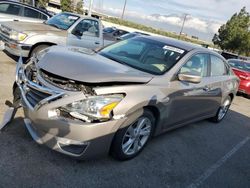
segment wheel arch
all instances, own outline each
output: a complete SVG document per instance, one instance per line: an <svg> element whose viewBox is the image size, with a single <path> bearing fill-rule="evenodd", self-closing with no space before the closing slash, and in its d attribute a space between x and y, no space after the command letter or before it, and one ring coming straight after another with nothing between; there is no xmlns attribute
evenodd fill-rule
<svg viewBox="0 0 250 188"><path fill-rule="evenodd" d="M156 133L159 126L158 127L160 118L160 113L159 109L155 106L151 105L147 105L149 106L144 106L143 108L148 110L152 112L155 118L155 125L153 126L155 126L153 131L153 135Z"/></svg>
<svg viewBox="0 0 250 188"><path fill-rule="evenodd" d="M37 46L44 45L52 46L53 45L57 45L55 43L49 42L39 42L37 43L31 47L29 54L29 58L31 56L32 52Z"/></svg>

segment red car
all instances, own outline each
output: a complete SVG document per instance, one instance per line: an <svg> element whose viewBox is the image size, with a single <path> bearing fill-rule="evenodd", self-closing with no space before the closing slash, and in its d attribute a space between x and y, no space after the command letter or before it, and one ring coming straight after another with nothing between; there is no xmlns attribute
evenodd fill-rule
<svg viewBox="0 0 250 188"><path fill-rule="evenodd" d="M250 62L242 61L244 60L234 59L229 59L228 62L232 68L232 69L237 76L238 76L240 80L240 84L239 87L238 92L245 94L248 94L246 95L250 96Z"/></svg>

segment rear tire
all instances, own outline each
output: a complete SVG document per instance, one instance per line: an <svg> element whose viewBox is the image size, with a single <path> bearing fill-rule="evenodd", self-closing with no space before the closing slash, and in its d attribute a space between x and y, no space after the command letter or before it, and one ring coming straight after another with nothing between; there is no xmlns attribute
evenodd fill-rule
<svg viewBox="0 0 250 188"><path fill-rule="evenodd" d="M37 54L41 51L51 46L49 45L39 45L37 46L31 51L30 56L31 57Z"/></svg>
<svg viewBox="0 0 250 188"><path fill-rule="evenodd" d="M224 101L223 103L218 110L215 116L209 119L213 122L217 123L223 120L227 113L229 108L230 108L230 107L232 100L230 96L227 96Z"/></svg>
<svg viewBox="0 0 250 188"><path fill-rule="evenodd" d="M155 118L153 114L150 110L145 109L142 115L133 123L127 127L124 128L117 131L117 132L112 143L111 150L111 155L115 158L119 160L128 160L133 158L136 156L143 150L147 143L150 138L151 138L154 131L155 125Z"/></svg>

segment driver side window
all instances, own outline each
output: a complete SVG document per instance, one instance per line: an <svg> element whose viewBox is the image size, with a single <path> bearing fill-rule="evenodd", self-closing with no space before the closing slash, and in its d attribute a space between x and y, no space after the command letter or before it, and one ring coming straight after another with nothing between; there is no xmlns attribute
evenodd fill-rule
<svg viewBox="0 0 250 188"><path fill-rule="evenodd" d="M203 77L207 77L208 75L208 65L209 55L204 53L202 54L197 54L190 58L183 66L180 70L180 73L185 74L194 75Z"/></svg>
<svg viewBox="0 0 250 188"><path fill-rule="evenodd" d="M95 37L99 37L99 23L97 21L88 19L85 19L83 20L77 24L77 26L73 29L72 34L75 34L80 36L85 35Z"/></svg>

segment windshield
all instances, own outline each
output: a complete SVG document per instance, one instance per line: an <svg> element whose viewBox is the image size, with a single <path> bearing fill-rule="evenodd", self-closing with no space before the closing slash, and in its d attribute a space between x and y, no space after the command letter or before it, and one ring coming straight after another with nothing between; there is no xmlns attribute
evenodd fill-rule
<svg viewBox="0 0 250 188"><path fill-rule="evenodd" d="M70 28L79 18L79 16L74 15L67 13L62 13L58 14L54 16L45 22L45 24L47 24L55 27L61 29L66 30Z"/></svg>
<svg viewBox="0 0 250 188"><path fill-rule="evenodd" d="M158 75L164 73L173 67L181 58L185 52L183 49L177 48L164 43L146 38L138 37L122 41L109 46L101 50L99 53L107 58L111 59L118 62L129 66L149 73Z"/></svg>
<svg viewBox="0 0 250 188"><path fill-rule="evenodd" d="M247 63L243 61L237 60L229 60L228 62L230 65L231 66L234 68L235 68L246 71L250 72L250 63Z"/></svg>

